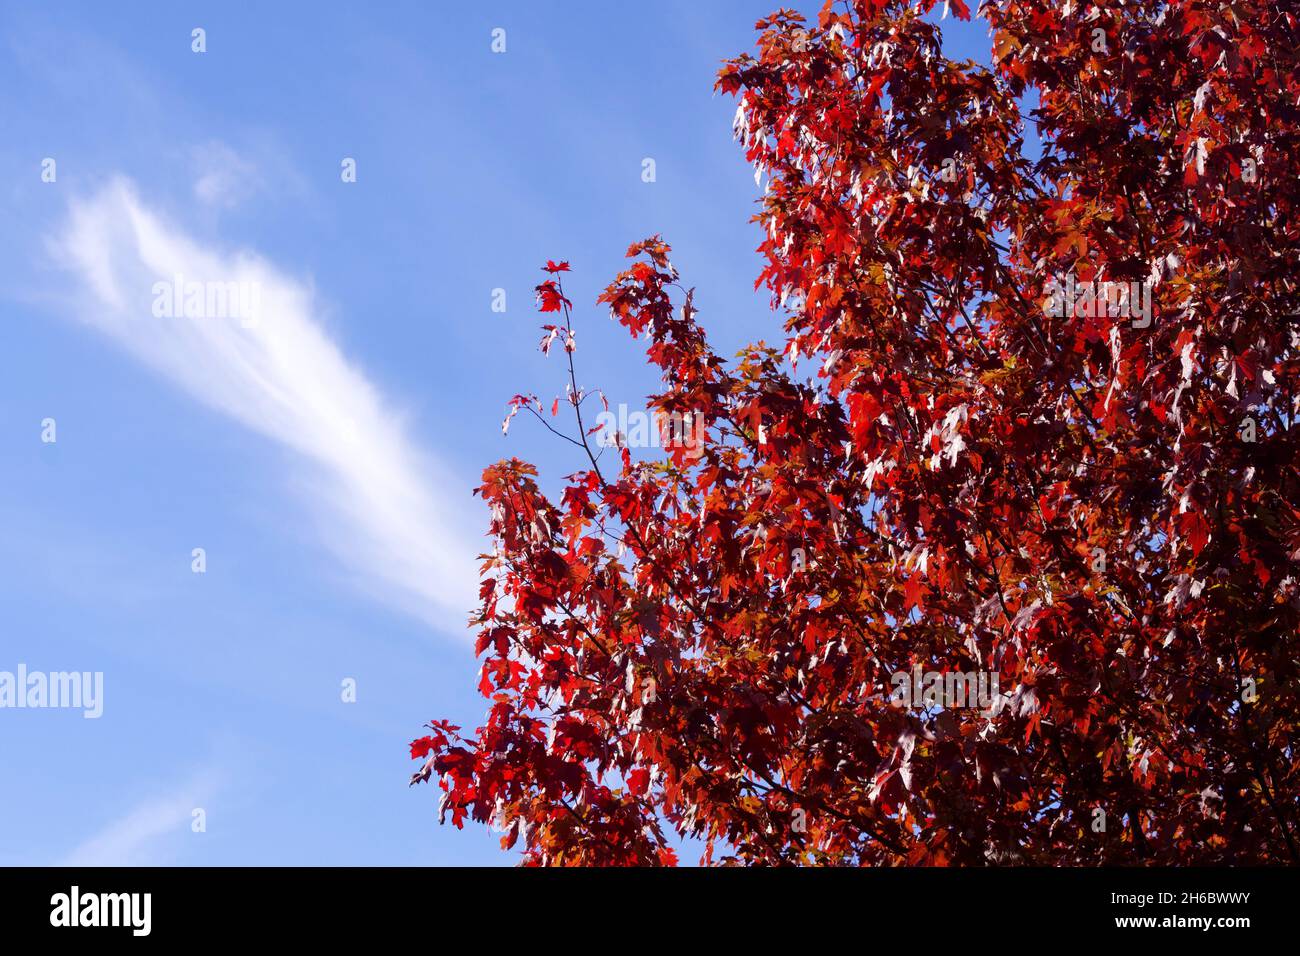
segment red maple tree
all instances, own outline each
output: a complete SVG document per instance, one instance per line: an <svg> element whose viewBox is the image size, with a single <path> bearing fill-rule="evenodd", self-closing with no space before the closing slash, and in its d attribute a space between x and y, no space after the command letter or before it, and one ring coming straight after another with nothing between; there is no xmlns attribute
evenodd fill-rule
<svg viewBox="0 0 1300 956"><path fill-rule="evenodd" d="M928 3L857 0L825 6L815 25L784 9L759 23L758 51L725 64L717 87L739 98L736 136L767 181L760 214L764 283L789 335L781 349L755 344L729 363L712 352L663 240L633 244L633 263L598 299L647 349L664 382L650 407L703 421L702 442L674 442L656 461L625 447L599 462L592 416L599 395L578 386L563 263L548 262L538 298L569 366L566 397L581 465L554 502L540 492L534 467L515 458L488 467L478 492L490 507L494 551L484 557L478 644L488 715L472 735L439 720L411 748L425 762L412 781L439 779L444 816L496 824L530 864L673 864L675 834L699 840L704 862L869 864L1300 862L1300 759L1296 751L1300 520L1297 430L1300 228L1300 37L1295 10L1270 2L985 3L993 65L947 60ZM942 697L900 703L898 675L988 674L996 691L978 708ZM511 406L552 424L537 398L517 395ZM1042 157L1027 157L1024 136L1034 126Z"/></svg>

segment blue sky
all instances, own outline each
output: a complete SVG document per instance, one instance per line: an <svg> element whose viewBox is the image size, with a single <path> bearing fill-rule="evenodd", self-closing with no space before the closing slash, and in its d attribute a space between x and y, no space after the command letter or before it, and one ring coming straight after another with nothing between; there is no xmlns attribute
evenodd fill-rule
<svg viewBox="0 0 1300 956"><path fill-rule="evenodd" d="M517 391L551 397L564 389L558 358L543 359L531 291L548 257L572 262L580 382L636 409L656 386L636 345L592 303L637 238L663 233L715 344L725 353L781 330L754 285L753 175L730 135L735 102L711 92L719 60L753 46L753 23L774 1L442 5L387 2L370 4L0 3L0 283L5 346L0 364L0 670L103 672L103 716L89 721L76 709L0 709L0 864L497 864L513 862L488 831L437 826L435 790L408 787L407 743L432 716L474 727L482 713L466 621L487 515L470 493L484 465L510 454L538 462L548 488L579 465L570 449L521 418L502 436L506 400ZM183 275L241 275L261 289L260 324L152 315L152 282ZM983 25L960 25L950 52L971 56L987 47ZM506 289L507 312L490 311L493 288ZM340 180L343 158L356 160L356 183ZM193 28L206 30L206 53L191 51ZM191 832L192 809L206 811L206 832ZM206 573L192 572L192 549L205 549ZM356 680L356 702L341 701L343 679ZM491 52L496 27L506 30L506 53ZM656 182L641 181L644 158L655 159ZM43 159L55 159L56 181L42 182ZM44 420L55 420L56 442L41 441Z"/></svg>

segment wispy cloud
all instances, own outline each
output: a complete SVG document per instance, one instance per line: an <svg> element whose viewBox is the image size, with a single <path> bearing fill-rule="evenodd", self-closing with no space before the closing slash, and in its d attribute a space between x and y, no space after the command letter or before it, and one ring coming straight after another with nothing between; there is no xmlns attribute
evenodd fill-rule
<svg viewBox="0 0 1300 956"><path fill-rule="evenodd" d="M172 860L178 840L192 834L193 811L197 808L211 810L213 799L225 782L213 769L203 769L176 784L165 793L146 800L71 851L58 865L74 867L101 866L139 866L164 865Z"/></svg>
<svg viewBox="0 0 1300 956"><path fill-rule="evenodd" d="M303 201L310 197L311 188L284 150L273 138L251 131L241 135L238 150L220 140L210 139L191 146L188 151L190 168L193 175L193 195L202 205L222 210L233 209L256 199L263 203L272 202L287 196Z"/></svg>
<svg viewBox="0 0 1300 956"><path fill-rule="evenodd" d="M255 165L223 143L211 141L193 149L192 156L198 175L194 185L194 196L204 204L231 207L240 204L265 186Z"/></svg>
<svg viewBox="0 0 1300 956"><path fill-rule="evenodd" d="M468 488L412 443L398 413L319 325L312 287L248 251L228 253L200 243L147 208L130 182L119 178L88 200L73 202L65 227L50 243L57 258L80 277L85 296L76 313L196 398L295 451L306 465L325 541L354 571L358 582L379 596L428 621L458 627L473 599L476 544L461 520Z"/></svg>

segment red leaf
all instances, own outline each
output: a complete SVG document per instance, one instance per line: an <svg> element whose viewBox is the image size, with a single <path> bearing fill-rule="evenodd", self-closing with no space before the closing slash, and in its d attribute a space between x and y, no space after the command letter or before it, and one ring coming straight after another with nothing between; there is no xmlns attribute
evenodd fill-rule
<svg viewBox="0 0 1300 956"><path fill-rule="evenodd" d="M913 608L921 606L923 581L923 577L919 572L911 575L905 583L904 604L905 611L909 611Z"/></svg>
<svg viewBox="0 0 1300 956"><path fill-rule="evenodd" d="M1194 557L1199 556L1209 539L1210 535L1210 525L1199 511L1191 510L1178 515L1177 519L1181 531L1191 548Z"/></svg>
<svg viewBox="0 0 1300 956"><path fill-rule="evenodd" d="M562 307L571 307L571 302L563 296L554 280L547 280L537 286L536 291L541 312L547 312L560 311Z"/></svg>
<svg viewBox="0 0 1300 956"><path fill-rule="evenodd" d="M645 793L648 787L650 780L650 774L648 770L644 768L636 768L627 776L627 782L632 793L639 797Z"/></svg>

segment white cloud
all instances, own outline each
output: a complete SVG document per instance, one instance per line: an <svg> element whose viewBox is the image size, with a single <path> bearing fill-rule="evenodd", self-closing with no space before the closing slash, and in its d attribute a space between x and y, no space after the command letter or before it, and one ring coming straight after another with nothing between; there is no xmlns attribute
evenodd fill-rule
<svg viewBox="0 0 1300 956"><path fill-rule="evenodd" d="M192 159L197 175L194 185L194 195L204 204L229 208L241 204L265 186L255 165L221 142L213 141L192 149Z"/></svg>
<svg viewBox="0 0 1300 956"><path fill-rule="evenodd" d="M189 169L193 178L193 196L203 206L218 210L230 210L256 200L263 203L274 203L289 196L299 201L300 207L308 205L313 192L311 185L302 175L297 166L276 140L254 130L241 134L237 149L218 139L211 139L190 146L187 152Z"/></svg>
<svg viewBox="0 0 1300 956"><path fill-rule="evenodd" d="M359 584L422 619L459 629L474 598L477 546L463 519L469 483L453 479L411 443L396 411L319 326L312 288L249 252L230 254L205 246L167 223L143 205L130 181L116 180L88 201L73 202L67 224L50 246L61 262L80 276L87 296L77 315L200 400L298 453L306 465L325 541L353 570ZM233 317L156 317L161 282L184 287L191 283L230 284L258 291L256 325L241 311Z"/></svg>
<svg viewBox="0 0 1300 956"><path fill-rule="evenodd" d="M178 839L192 835L193 812L196 808L211 809L214 796L223 783L213 770L201 770L182 781L166 794L146 800L71 851L58 865L72 867L165 865L171 858Z"/></svg>

